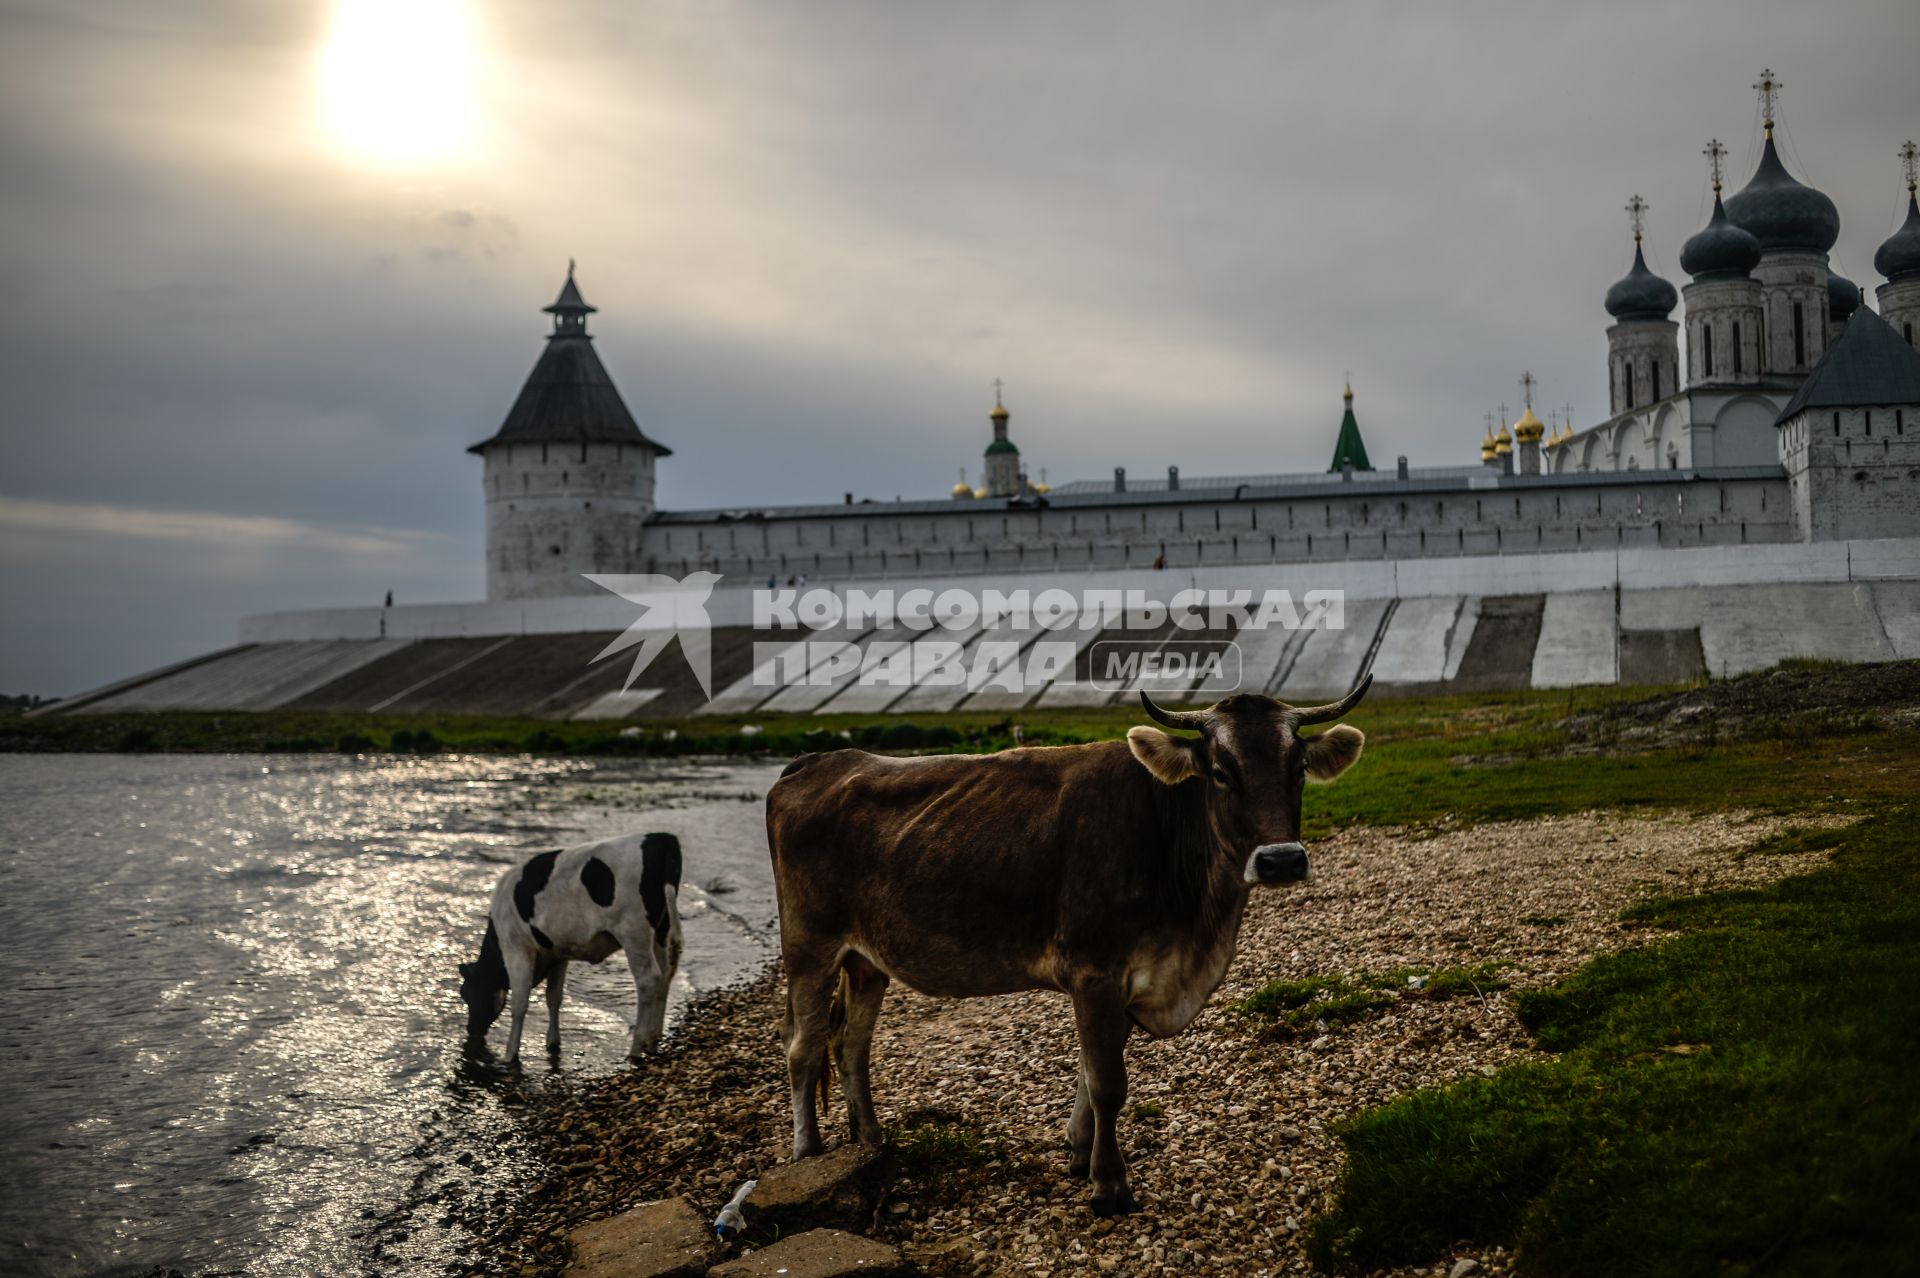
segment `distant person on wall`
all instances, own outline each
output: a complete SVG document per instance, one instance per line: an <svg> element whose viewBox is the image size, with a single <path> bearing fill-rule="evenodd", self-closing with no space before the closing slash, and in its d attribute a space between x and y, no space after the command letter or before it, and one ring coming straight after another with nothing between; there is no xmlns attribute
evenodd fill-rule
<svg viewBox="0 0 1920 1278"><path fill-rule="evenodd" d="M1164 570L1166 566L1166 560L1164 552L1156 557L1153 563L1152 568L1156 571Z"/></svg>
<svg viewBox="0 0 1920 1278"><path fill-rule="evenodd" d="M388 590L385 595L384 608L390 608L394 606L394 599L392 590Z"/></svg>

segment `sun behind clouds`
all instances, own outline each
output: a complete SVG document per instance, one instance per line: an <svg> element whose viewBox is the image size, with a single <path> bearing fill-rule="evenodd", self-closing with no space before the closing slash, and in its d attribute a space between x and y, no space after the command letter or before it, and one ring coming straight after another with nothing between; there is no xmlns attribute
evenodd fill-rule
<svg viewBox="0 0 1920 1278"><path fill-rule="evenodd" d="M396 166L416 166L458 159L474 144L478 123L476 50L472 14L463 0L337 0L331 29L319 61L319 78L326 128L334 143L360 160Z"/></svg>

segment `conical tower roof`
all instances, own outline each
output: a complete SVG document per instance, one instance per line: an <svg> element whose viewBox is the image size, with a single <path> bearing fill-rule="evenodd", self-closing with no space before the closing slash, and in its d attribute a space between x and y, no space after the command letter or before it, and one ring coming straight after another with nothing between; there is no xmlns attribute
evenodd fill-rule
<svg viewBox="0 0 1920 1278"><path fill-rule="evenodd" d="M1338 473L1349 463L1355 471L1369 471L1373 470L1360 434L1353 408L1353 392L1349 384L1344 390L1345 410L1337 438L1329 473Z"/></svg>
<svg viewBox="0 0 1920 1278"><path fill-rule="evenodd" d="M1861 306L1852 313L1843 331L1775 421L1782 423L1808 408L1838 408L1912 404L1920 401L1920 354L1869 307Z"/></svg>
<svg viewBox="0 0 1920 1278"><path fill-rule="evenodd" d="M555 302L542 310L555 316L555 329L497 433L467 450L478 455L493 446L503 444L608 442L645 445L665 457L671 450L642 433L599 358L585 326L585 316L598 310L585 302L574 280L571 263L567 278Z"/></svg>

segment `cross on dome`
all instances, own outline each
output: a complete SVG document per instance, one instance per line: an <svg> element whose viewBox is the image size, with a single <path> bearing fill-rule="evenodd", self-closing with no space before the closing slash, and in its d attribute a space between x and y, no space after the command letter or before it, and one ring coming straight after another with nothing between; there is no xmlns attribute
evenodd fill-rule
<svg viewBox="0 0 1920 1278"><path fill-rule="evenodd" d="M1643 239L1644 216L1651 206L1636 192L1624 207L1629 214L1634 239L1637 245Z"/></svg>
<svg viewBox="0 0 1920 1278"><path fill-rule="evenodd" d="M1713 189L1717 196L1721 192L1723 177L1723 162L1727 152L1726 147L1715 137L1709 143L1702 153L1708 157Z"/></svg>
<svg viewBox="0 0 1920 1278"><path fill-rule="evenodd" d="M1764 127L1767 138L1771 138L1775 121L1777 100L1782 84L1774 75L1770 68L1763 68L1759 79L1752 87L1757 91L1762 106Z"/></svg>

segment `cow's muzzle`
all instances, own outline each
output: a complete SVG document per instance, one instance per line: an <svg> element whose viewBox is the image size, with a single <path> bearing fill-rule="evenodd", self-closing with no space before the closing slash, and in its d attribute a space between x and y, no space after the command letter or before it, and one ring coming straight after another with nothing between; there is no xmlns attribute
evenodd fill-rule
<svg viewBox="0 0 1920 1278"><path fill-rule="evenodd" d="M1303 881L1313 877L1308 854L1302 845L1296 842L1266 845L1256 849L1248 858L1243 876L1249 884L1271 885Z"/></svg>

